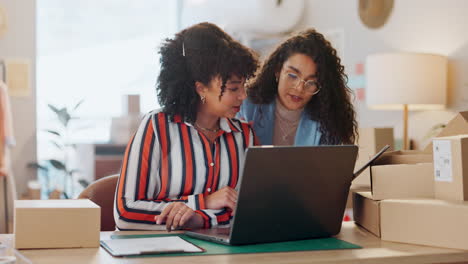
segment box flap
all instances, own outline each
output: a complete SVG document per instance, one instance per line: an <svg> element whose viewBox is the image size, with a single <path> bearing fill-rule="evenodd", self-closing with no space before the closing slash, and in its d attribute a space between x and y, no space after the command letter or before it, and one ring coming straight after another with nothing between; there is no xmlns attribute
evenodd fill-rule
<svg viewBox="0 0 468 264"><path fill-rule="evenodd" d="M372 198L372 193L369 191L359 191L355 193L357 193L357 194L362 196L368 199L374 200Z"/></svg>
<svg viewBox="0 0 468 264"><path fill-rule="evenodd" d="M459 112L446 126L436 137L442 137L461 134L468 134L468 111L464 111L466 112ZM433 147L432 140L426 147L423 152L432 153L432 149Z"/></svg>
<svg viewBox="0 0 468 264"><path fill-rule="evenodd" d="M16 209L25 208L31 209L32 208L42 208L53 209L58 208L62 209L69 208L101 208L89 199L68 199L60 200L52 199L50 200L15 200L14 206Z"/></svg>
<svg viewBox="0 0 468 264"><path fill-rule="evenodd" d="M438 137L437 137L432 140L444 140L459 139L463 139L468 138L468 132L465 134L456 135L452 136Z"/></svg>
<svg viewBox="0 0 468 264"><path fill-rule="evenodd" d="M394 151L385 153L371 165L374 166L383 165L400 164L409 164L428 163L432 163L433 159L432 154L419 151Z"/></svg>

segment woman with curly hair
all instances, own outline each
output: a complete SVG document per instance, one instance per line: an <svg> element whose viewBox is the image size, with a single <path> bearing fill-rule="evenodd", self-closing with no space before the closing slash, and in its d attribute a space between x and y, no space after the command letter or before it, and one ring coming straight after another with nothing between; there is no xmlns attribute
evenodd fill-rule
<svg viewBox="0 0 468 264"><path fill-rule="evenodd" d="M248 121L253 121L253 127L262 145L314 145L353 144L357 134L357 124L351 99L351 91L346 85L347 77L335 50L322 34L310 28L288 39L278 46L266 60L253 83L248 88L248 98L242 106L238 117Z"/></svg>
<svg viewBox="0 0 468 264"><path fill-rule="evenodd" d="M157 84L158 100L163 109L150 111L144 118L138 130L129 143L124 158L115 197L114 218L119 229L161 229L164 223L166 229L210 227L229 224L237 198L236 188L246 148L255 144L255 136L249 124L233 118L239 112L242 101L246 98L245 81L253 75L258 65L257 59L251 51L233 39L220 28L210 23L201 23L188 28L176 34L174 38L165 40L160 50L161 58L161 69Z"/></svg>

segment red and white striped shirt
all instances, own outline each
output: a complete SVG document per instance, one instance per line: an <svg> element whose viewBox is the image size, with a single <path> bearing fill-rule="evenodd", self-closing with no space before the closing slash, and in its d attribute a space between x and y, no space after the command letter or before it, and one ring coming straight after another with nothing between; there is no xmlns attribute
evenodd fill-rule
<svg viewBox="0 0 468 264"><path fill-rule="evenodd" d="M249 146L257 145L256 137L249 123L235 119L221 118L219 132L214 144L210 144L206 137L190 124L182 121L177 115L172 122L165 113L154 110L144 117L138 130L127 146L117 187L114 210L114 216L116 224L119 229L162 229L155 223L154 216L159 215L169 203L178 201L183 202L204 218L205 222L205 228L229 224L231 217L231 212L226 209L218 210L206 209L204 202L204 197L226 186L237 188L240 170L243 166L245 151Z"/></svg>

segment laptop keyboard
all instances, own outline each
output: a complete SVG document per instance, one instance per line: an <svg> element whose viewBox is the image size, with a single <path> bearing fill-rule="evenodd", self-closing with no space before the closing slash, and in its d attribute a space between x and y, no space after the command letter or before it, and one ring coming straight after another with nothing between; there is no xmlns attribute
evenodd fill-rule
<svg viewBox="0 0 468 264"><path fill-rule="evenodd" d="M221 235L229 236L230 232L230 228L217 228L212 230L216 230L216 234Z"/></svg>

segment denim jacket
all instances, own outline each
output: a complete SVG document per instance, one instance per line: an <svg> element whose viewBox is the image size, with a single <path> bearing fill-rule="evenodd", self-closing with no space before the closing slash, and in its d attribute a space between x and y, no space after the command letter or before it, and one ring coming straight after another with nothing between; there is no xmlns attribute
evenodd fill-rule
<svg viewBox="0 0 468 264"><path fill-rule="evenodd" d="M259 104L254 104L249 100L245 100L242 105L240 111L237 115L237 118L245 120L253 123L253 128L262 145L272 145L273 143L274 124L276 100L269 104L257 105ZM319 123L310 119L304 110L301 115L300 121L296 132L294 146L315 146L320 144L321 133L319 129Z"/></svg>

